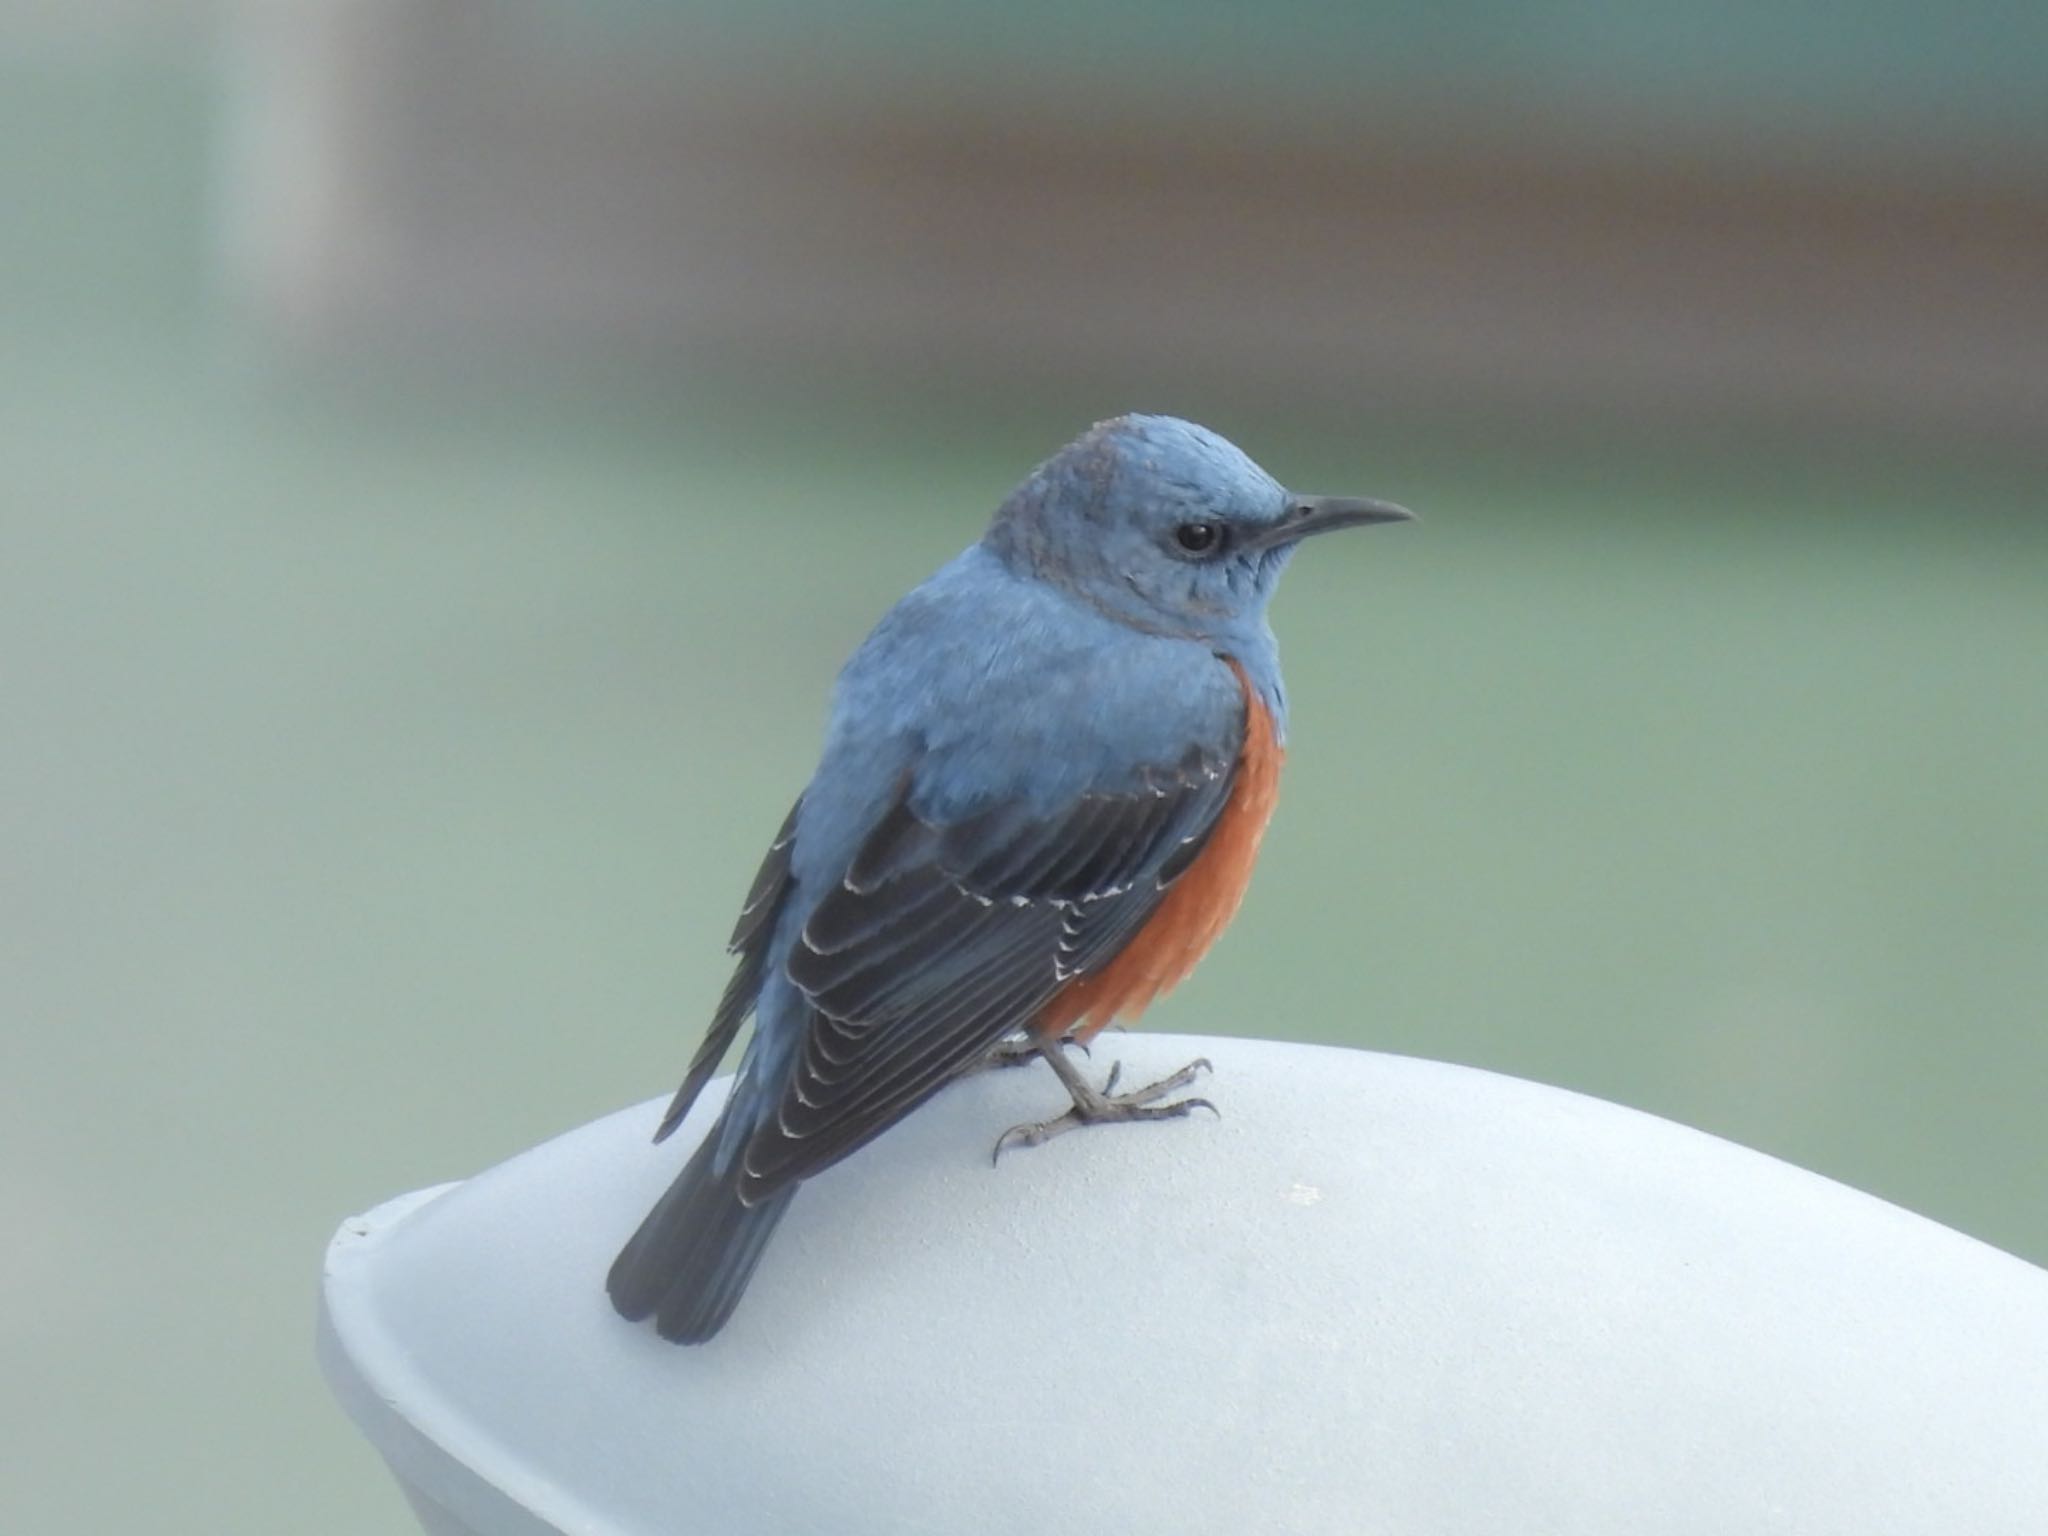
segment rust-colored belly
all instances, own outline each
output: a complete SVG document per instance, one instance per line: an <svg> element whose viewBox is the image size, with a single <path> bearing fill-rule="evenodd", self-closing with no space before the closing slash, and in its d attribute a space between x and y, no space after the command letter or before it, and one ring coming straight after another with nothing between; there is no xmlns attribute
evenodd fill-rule
<svg viewBox="0 0 2048 1536"><path fill-rule="evenodd" d="M1277 741L1271 717L1237 661L1229 661L1245 696L1246 738L1229 797L1201 854L1168 890L1155 914L1107 965L1066 985L1049 1003L1034 1027L1051 1037L1072 1031L1079 1040L1089 1040L1116 1017L1134 1021L1150 1003L1186 978L1235 915L1246 892L1259 847L1275 805L1284 750Z"/></svg>

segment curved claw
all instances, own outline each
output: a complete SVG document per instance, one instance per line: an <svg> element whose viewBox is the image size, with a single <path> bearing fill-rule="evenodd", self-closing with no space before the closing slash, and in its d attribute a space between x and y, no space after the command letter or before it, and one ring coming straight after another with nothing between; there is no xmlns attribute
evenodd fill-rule
<svg viewBox="0 0 2048 1536"><path fill-rule="evenodd" d="M1050 1128L1059 1122L1021 1123L1012 1127L997 1138L991 1153L991 1167L997 1166L1003 1152L1012 1146L1040 1146L1058 1132Z"/></svg>

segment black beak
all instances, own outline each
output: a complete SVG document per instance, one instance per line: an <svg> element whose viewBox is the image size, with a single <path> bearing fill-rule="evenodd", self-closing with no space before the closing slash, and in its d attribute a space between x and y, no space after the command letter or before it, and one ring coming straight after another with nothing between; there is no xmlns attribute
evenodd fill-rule
<svg viewBox="0 0 2048 1536"><path fill-rule="evenodd" d="M1271 548L1293 543L1308 537L1345 528L1416 520L1413 513L1397 505L1372 499L1310 496L1293 498L1282 520L1257 537L1257 548Z"/></svg>

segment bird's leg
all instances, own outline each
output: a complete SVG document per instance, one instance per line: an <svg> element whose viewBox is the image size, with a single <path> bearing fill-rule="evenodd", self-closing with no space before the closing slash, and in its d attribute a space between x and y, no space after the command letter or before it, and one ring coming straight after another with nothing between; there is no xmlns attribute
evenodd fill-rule
<svg viewBox="0 0 2048 1536"><path fill-rule="evenodd" d="M1039 1045L1035 1037L1026 1031L1003 1038L983 1056L969 1064L960 1075L969 1076L984 1071L1026 1066L1039 1057ZM1060 1044L1076 1046L1089 1055L1089 1047L1070 1034L1061 1037Z"/></svg>
<svg viewBox="0 0 2048 1536"><path fill-rule="evenodd" d="M992 1162L1011 1146L1037 1146L1072 1129L1091 1124L1184 1118L1199 1107L1220 1114L1208 1099L1192 1097L1165 1103L1156 1102L1192 1084L1205 1071L1214 1070L1207 1058L1197 1058L1174 1073L1147 1086L1120 1095L1115 1092L1121 1073L1121 1063L1113 1064L1102 1089L1094 1088L1065 1054L1065 1040L1036 1042L1035 1048L1067 1088L1073 1104L1064 1114L1043 1122L1018 1125L1005 1132L993 1149Z"/></svg>

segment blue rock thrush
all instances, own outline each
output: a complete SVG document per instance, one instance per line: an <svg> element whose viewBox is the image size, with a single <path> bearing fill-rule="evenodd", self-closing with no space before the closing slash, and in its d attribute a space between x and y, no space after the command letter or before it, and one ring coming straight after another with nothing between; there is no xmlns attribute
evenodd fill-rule
<svg viewBox="0 0 2048 1536"><path fill-rule="evenodd" d="M1132 1018L1186 975L1237 911L1276 795L1287 711L1267 605L1283 569L1304 537L1411 515L1383 502L1292 495L1222 437L1176 418L1130 415L1100 424L1040 466L1005 500L982 539L895 605L839 675L820 764L768 851L730 940L739 963L655 1139L677 1127L751 1012L757 1021L721 1118L612 1264L607 1287L617 1311L679 1342L703 1342L727 1321L799 1184L861 1147L991 1053L1033 1045L1067 1085L1073 1106L1056 1120L1011 1131L1001 1142L1036 1142L1076 1124L1182 1116L1202 1100L1169 1101L1206 1063L1126 1095L1091 1086L1064 1054L1064 1039L1085 1041L1114 1017Z"/></svg>

